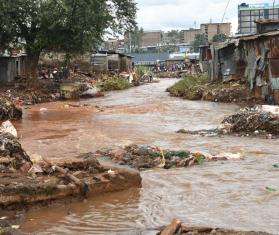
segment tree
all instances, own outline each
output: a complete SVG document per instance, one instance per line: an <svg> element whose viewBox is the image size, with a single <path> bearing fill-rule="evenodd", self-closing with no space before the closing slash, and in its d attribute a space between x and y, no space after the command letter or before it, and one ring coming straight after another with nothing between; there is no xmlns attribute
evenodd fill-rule
<svg viewBox="0 0 279 235"><path fill-rule="evenodd" d="M203 45L206 45L207 44L207 40L204 34L197 34L195 37L195 39L192 44L192 46L194 50L194 52L198 52L199 51L199 47Z"/></svg>
<svg viewBox="0 0 279 235"><path fill-rule="evenodd" d="M124 30L135 26L136 4L133 0L16 0L10 1L4 0L0 0L0 47L19 46L25 48L27 55L27 74L35 79L39 57L42 51L54 51L65 52L68 56L74 53L82 53L88 50L101 41L107 29L119 32L123 32Z"/></svg>
<svg viewBox="0 0 279 235"><path fill-rule="evenodd" d="M134 52L138 50L140 48L142 40L142 37L144 33L143 28L139 28L138 26L135 26L133 29L127 32L126 31L127 39L128 40L129 40L128 44L130 48L128 49Z"/></svg>
<svg viewBox="0 0 279 235"><path fill-rule="evenodd" d="M214 36L212 40L214 42L224 42L228 39L227 35L223 34L218 34L214 35Z"/></svg>
<svg viewBox="0 0 279 235"><path fill-rule="evenodd" d="M183 32L178 30L172 30L166 33L167 40L167 44L176 44L181 43L181 42L183 39Z"/></svg>

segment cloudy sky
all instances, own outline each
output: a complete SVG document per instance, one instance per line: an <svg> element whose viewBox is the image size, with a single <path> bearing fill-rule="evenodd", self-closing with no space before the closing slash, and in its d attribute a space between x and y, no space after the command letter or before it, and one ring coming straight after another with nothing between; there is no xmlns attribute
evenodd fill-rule
<svg viewBox="0 0 279 235"><path fill-rule="evenodd" d="M205 23L210 22L211 19L214 22L220 22L223 16L228 0L136 0L139 9L138 14L137 20L141 28L142 26L145 30L160 29L166 31L172 29L186 29L190 27L194 27L196 22L197 27L201 23ZM250 3L260 3L267 2L272 4L274 0L231 0L225 16L225 21L232 23L233 32L236 32L237 28L237 8L238 4L243 2Z"/></svg>

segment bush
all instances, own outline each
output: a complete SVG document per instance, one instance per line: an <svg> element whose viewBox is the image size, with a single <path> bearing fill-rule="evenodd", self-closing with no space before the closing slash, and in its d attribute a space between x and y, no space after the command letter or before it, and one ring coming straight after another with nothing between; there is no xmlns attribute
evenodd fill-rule
<svg viewBox="0 0 279 235"><path fill-rule="evenodd" d="M115 77L111 77L113 78L110 78L101 82L99 85L101 91L107 91L118 90L122 90L130 88L131 86L128 80L123 78Z"/></svg>
<svg viewBox="0 0 279 235"><path fill-rule="evenodd" d="M173 86L167 89L168 93L169 91L171 95L179 97L183 97L185 98L194 100L203 98L202 97L202 86L206 84L208 80L206 76L188 76L174 84Z"/></svg>

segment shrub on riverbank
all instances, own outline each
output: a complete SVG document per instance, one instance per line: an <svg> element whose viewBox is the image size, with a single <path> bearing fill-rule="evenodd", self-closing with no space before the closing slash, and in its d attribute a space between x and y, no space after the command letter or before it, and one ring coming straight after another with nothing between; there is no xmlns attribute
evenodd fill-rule
<svg viewBox="0 0 279 235"><path fill-rule="evenodd" d="M249 89L246 84L234 81L229 83L217 82L213 83L209 83L207 76L204 75L200 76L188 76L178 82L171 87L166 90L172 95L176 97L180 97L191 100L202 100L227 103L234 102L247 102L254 98L250 96Z"/></svg>
<svg viewBox="0 0 279 235"><path fill-rule="evenodd" d="M115 77L111 77L113 78L110 78L101 82L99 85L99 86L103 92L107 91L118 90L123 90L127 89L131 87L131 85L127 79Z"/></svg>
<svg viewBox="0 0 279 235"><path fill-rule="evenodd" d="M198 100L202 98L203 94L203 85L205 85L207 81L207 77L205 76L188 76L174 84L174 85L166 90L173 96L180 97L192 100Z"/></svg>

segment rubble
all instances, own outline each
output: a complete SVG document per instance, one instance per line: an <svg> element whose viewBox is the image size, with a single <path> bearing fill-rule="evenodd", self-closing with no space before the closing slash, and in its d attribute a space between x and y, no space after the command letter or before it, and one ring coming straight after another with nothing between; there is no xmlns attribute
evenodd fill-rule
<svg viewBox="0 0 279 235"><path fill-rule="evenodd" d="M237 113L227 117L223 120L221 128L225 129L231 133L250 133L255 134L266 133L274 135L279 135L279 115L266 111L267 106L264 106L264 110L261 106L257 106L252 108L246 108L241 110Z"/></svg>
<svg viewBox="0 0 279 235"><path fill-rule="evenodd" d="M202 235L212 234L219 235L256 235L254 234L261 235L268 235L270 234L264 232L246 231L239 231L228 229L217 228L205 227L197 227L189 226L176 219L174 219L171 224L165 227L163 227L159 233L156 234L161 235L184 235L189 234L193 235L193 234L197 235L201 234Z"/></svg>
<svg viewBox="0 0 279 235"><path fill-rule="evenodd" d="M14 103L8 99L3 97L0 97L0 120L4 121L9 120L14 120L21 119L22 115L22 111L20 108L16 107Z"/></svg>
<svg viewBox="0 0 279 235"><path fill-rule="evenodd" d="M16 137L9 133L5 133L4 132L0 133L0 173L12 173L16 171L20 171L27 172L30 168L32 164L30 158L24 150L23 150L21 145Z"/></svg>
<svg viewBox="0 0 279 235"><path fill-rule="evenodd" d="M189 151L178 151L164 150L157 147L135 145L131 145L124 148L113 150L105 150L96 152L96 156L109 157L112 161L121 165L127 165L134 168L141 170L149 169L154 168L160 168L169 169L175 167L190 167L196 165L201 165L205 162L216 161L220 160L223 161L233 159L233 157L228 155L219 155L213 156L208 154L200 153L193 153Z"/></svg>
<svg viewBox="0 0 279 235"><path fill-rule="evenodd" d="M182 129L176 133L195 135L207 136L214 136L232 134L240 135L245 136L256 136L263 135L270 139L273 138L278 137L279 133L279 118L278 107L274 106L262 105L264 106L247 107L234 114L224 118L224 119L218 127L214 129L202 130L193 131Z"/></svg>

